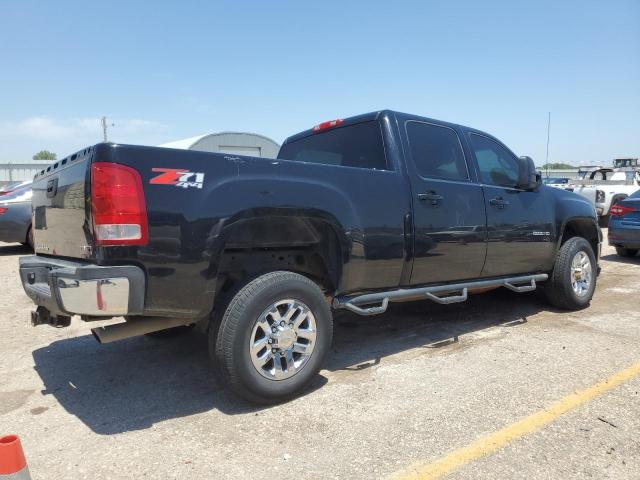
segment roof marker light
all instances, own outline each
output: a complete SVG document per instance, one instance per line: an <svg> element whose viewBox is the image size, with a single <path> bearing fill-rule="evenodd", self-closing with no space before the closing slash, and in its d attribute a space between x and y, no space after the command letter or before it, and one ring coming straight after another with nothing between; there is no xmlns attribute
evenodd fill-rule
<svg viewBox="0 0 640 480"><path fill-rule="evenodd" d="M334 119L336 120L326 121L321 123L313 127L313 132L318 132L338 126L343 123L343 119Z"/></svg>

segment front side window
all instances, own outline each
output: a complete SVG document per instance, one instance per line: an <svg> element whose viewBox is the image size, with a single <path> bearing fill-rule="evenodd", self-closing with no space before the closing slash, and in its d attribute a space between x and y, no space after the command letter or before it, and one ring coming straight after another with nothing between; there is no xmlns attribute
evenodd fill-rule
<svg viewBox="0 0 640 480"><path fill-rule="evenodd" d="M377 121L369 121L348 126L336 128L301 138L285 144L281 148L277 158L296 161L353 167L384 170L388 169L385 154L380 126Z"/></svg>
<svg viewBox="0 0 640 480"><path fill-rule="evenodd" d="M469 135L471 145L477 160L481 182L486 184L513 188L517 186L519 177L519 162L513 155L498 143L485 136L474 134Z"/></svg>
<svg viewBox="0 0 640 480"><path fill-rule="evenodd" d="M420 176L427 178L438 178L450 180L468 180L469 176L463 151L458 137L455 131L450 128L416 121L408 121L406 125L406 130L413 161Z"/></svg>

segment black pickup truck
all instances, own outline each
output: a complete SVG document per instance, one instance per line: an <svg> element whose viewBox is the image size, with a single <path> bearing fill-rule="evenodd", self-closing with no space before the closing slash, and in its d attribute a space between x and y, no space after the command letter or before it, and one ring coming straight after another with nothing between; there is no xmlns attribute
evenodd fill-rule
<svg viewBox="0 0 640 480"><path fill-rule="evenodd" d="M33 186L33 230L36 255L20 258L20 274L25 291L38 306L31 323L67 326L74 314L86 322L124 316L124 321L91 330L102 343L142 334L173 336L196 324L208 332L212 362L236 392L253 402L277 402L295 395L319 372L332 342L332 310L346 309L361 315L383 314L391 302L426 298L439 303L463 302L471 292L502 286L519 293L540 288L554 307L574 310L588 306L596 285L601 237L593 204L570 192L543 186L530 158L518 157L493 136L472 128L392 111L382 111L324 123L286 139L276 159L107 143L96 144L61 160L35 175Z"/></svg>

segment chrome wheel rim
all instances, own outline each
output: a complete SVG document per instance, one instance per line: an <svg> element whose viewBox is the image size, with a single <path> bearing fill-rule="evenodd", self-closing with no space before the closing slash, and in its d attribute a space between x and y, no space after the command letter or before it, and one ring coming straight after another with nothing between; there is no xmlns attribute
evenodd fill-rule
<svg viewBox="0 0 640 480"><path fill-rule="evenodd" d="M317 328L315 318L309 307L299 300L291 299L286 299L274 303L267 307L257 319L253 327L249 342L249 352L254 367L262 376L271 380L281 380L289 378L298 373L306 366L315 348Z"/></svg>
<svg viewBox="0 0 640 480"><path fill-rule="evenodd" d="M583 297L588 294L592 280L592 267L590 258L584 251L580 251L575 254L571 263L571 283L574 291L578 297Z"/></svg>

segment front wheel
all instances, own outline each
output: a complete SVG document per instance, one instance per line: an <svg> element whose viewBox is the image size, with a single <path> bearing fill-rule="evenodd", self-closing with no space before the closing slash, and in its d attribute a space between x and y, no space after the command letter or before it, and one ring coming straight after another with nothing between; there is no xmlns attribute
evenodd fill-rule
<svg viewBox="0 0 640 480"><path fill-rule="evenodd" d="M596 287L597 269L596 259L591 246L583 237L572 237L562 245L557 255L553 270L548 280L544 282L543 289L545 295L550 304L558 308L570 310L578 310L588 306L593 296Z"/></svg>
<svg viewBox="0 0 640 480"><path fill-rule="evenodd" d="M303 390L316 376L328 354L332 339L332 314L322 291L314 282L299 274L283 271L277 271L260 276L247 284L232 298L217 329L210 329L209 346L211 356L217 370L237 394L252 402L266 404L287 400Z"/></svg>

